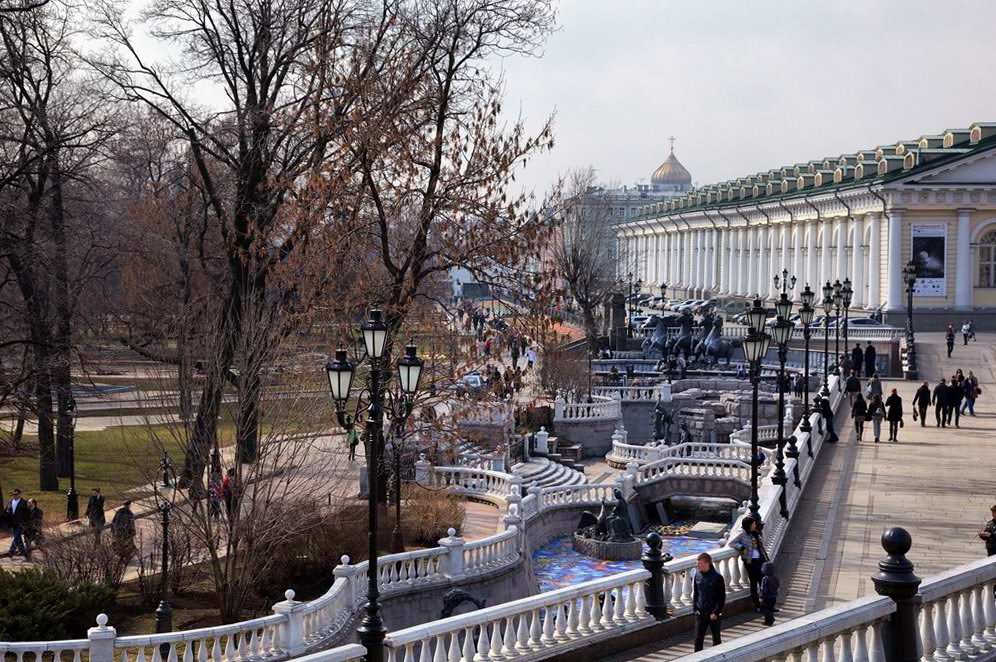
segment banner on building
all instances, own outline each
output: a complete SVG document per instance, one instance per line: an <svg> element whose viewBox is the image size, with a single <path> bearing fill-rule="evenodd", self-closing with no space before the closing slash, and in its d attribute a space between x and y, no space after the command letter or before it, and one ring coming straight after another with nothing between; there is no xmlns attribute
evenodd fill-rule
<svg viewBox="0 0 996 662"><path fill-rule="evenodd" d="M942 222L916 223L911 225L911 257L916 270L916 278L914 292L916 296L946 297L946 244L947 224Z"/></svg>

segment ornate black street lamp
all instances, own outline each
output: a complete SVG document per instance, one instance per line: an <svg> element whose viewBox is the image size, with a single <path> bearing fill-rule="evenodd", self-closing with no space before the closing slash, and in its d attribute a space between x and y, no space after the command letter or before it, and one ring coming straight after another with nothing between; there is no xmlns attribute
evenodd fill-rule
<svg viewBox="0 0 996 662"><path fill-rule="evenodd" d="M666 281L662 281L660 285L660 290L662 302L661 301L662 311L663 309L664 303L667 299L666 293L668 285Z"/></svg>
<svg viewBox="0 0 996 662"><path fill-rule="evenodd" d="M380 487L380 466L383 449L384 391L382 363L389 330L380 310L371 310L370 319L361 326L367 356L370 361L367 387L360 394L355 405L355 411L350 417L346 410L356 366L348 360L347 350L340 348L335 351L335 359L327 364L326 368L331 394L335 404L338 424L348 432L354 428L359 415L366 409L365 435L368 469L368 552L369 562L366 613L358 629L359 641L367 648L366 662L384 662L384 641L386 630L380 612L378 581L378 494ZM410 412L418 386L423 364L412 345L398 364L398 377L401 396L406 402L404 410ZM364 394L369 403L364 404Z"/></svg>
<svg viewBox="0 0 996 662"><path fill-rule="evenodd" d="M841 371L840 334L840 325L842 312L843 302L842 284L839 280L835 280L833 287L833 292L832 296L834 305L835 315L834 323L835 339L835 371L840 377ZM838 379L838 388L842 388L841 379Z"/></svg>
<svg viewBox="0 0 996 662"><path fill-rule="evenodd" d="M778 347L779 371L777 381L778 382L777 431L775 470L771 479L774 484L783 486L788 482L784 467L785 447L786 443L784 425L785 412L786 368L788 346L794 330L794 325L790 320L793 305L787 294L790 287L794 289L796 277L789 278L787 270L783 270L781 279L776 275L773 280L776 287L782 289L776 305L776 322L772 328L772 338ZM787 520L788 516L786 493L784 488L781 493L781 513Z"/></svg>
<svg viewBox="0 0 996 662"><path fill-rule="evenodd" d="M79 505L78 494L75 487L75 436L78 413L76 402L72 395L70 395L67 403L67 407L70 418L70 441L68 450L70 487L67 493L67 520L71 521L79 519Z"/></svg>
<svg viewBox="0 0 996 662"><path fill-rule="evenodd" d="M841 295L844 317L844 325L843 329L844 337L845 352L849 351L849 330L848 326L849 314L849 308L852 302L853 296L853 289L850 279L845 279L842 285L841 291Z"/></svg>
<svg viewBox="0 0 996 662"><path fill-rule="evenodd" d="M172 500L166 498L165 494L158 489L155 493L160 516L161 532L161 553L160 602L155 612L156 628L156 633L167 633L172 631L172 608L169 601L169 530L172 507ZM158 472L162 479L157 478L161 488L175 488L176 478L174 470L168 455L165 451ZM169 644L163 644L161 648L161 655L169 655Z"/></svg>
<svg viewBox="0 0 996 662"><path fill-rule="evenodd" d="M813 305L816 295L807 284L801 295L802 305L800 312L800 322L803 326L804 348L804 397L803 410L804 414L800 429L801 432L811 433L812 429L810 421L809 401L810 377L809 349L811 336L811 326L815 312ZM799 454L798 450L795 446L795 440L792 436L788 453L789 457L797 458ZM812 457L811 435L807 433L807 454ZM796 465L796 475L795 482L797 487L801 485L798 475L798 465Z"/></svg>
<svg viewBox="0 0 996 662"><path fill-rule="evenodd" d="M767 352L771 339L769 335L763 331L767 311L762 307L760 299L755 299L753 307L748 311L747 315L749 326L748 333L743 343L745 358L750 367L750 379L752 386L751 465L751 491L749 511L751 515L756 521L760 521L758 486L758 413L759 388L762 361Z"/></svg>
<svg viewBox="0 0 996 662"><path fill-rule="evenodd" d="M918 379L918 370L914 331L913 320L913 298L916 281L916 267L914 262L910 261L903 270L903 276L907 289L908 300L907 303L907 327L906 331L907 339L907 369L906 378L912 380Z"/></svg>
<svg viewBox="0 0 996 662"><path fill-rule="evenodd" d="M829 397L828 374L829 376L829 327L830 317L834 310L833 288L829 281L824 284L823 291L822 307L824 312L824 329L823 386L820 394L824 397Z"/></svg>

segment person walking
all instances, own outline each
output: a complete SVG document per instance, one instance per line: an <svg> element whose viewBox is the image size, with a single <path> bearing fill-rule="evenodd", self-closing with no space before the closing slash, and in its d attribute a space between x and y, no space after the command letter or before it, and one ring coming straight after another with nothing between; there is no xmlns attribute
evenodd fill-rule
<svg viewBox="0 0 996 662"><path fill-rule="evenodd" d="M738 551L747 570L750 587L750 594L752 602L756 611L760 611L761 605L759 594L759 585L762 578L762 565L770 559L764 547L761 532L763 524L756 520L752 516L748 515L743 518L741 523L742 529L740 533L727 544Z"/></svg>
<svg viewBox="0 0 996 662"><path fill-rule="evenodd" d="M879 444L881 432L882 422L886 417L886 410L880 394L875 394L871 399L868 409L868 417L871 421L873 425L874 442Z"/></svg>
<svg viewBox="0 0 996 662"><path fill-rule="evenodd" d="M864 372L865 376L871 376L877 372L876 361L876 350L870 341L864 351L865 372Z"/></svg>
<svg viewBox="0 0 996 662"><path fill-rule="evenodd" d="M127 500L115 513L111 522L111 532L113 537L115 553L122 562L128 562L135 550L134 540L136 531L135 524L135 516L131 508L131 501Z"/></svg>
<svg viewBox="0 0 996 662"><path fill-rule="evenodd" d="M863 396L858 392L851 405L851 415L858 442L862 441L864 426L869 417L868 406Z"/></svg>
<svg viewBox="0 0 996 662"><path fill-rule="evenodd" d="M898 394L897 389L893 388L890 395L885 402L885 406L887 411L886 418L889 423L889 441L898 442L898 429L903 426L903 406L902 399Z"/></svg>
<svg viewBox="0 0 996 662"><path fill-rule="evenodd" d="M961 332L963 337L963 345L967 346L972 333L972 329L969 321L967 319L963 324L961 328Z"/></svg>
<svg viewBox="0 0 996 662"><path fill-rule="evenodd" d="M884 395L881 381L877 373L873 373L867 383L866 390L866 395L869 399L874 398L877 394L880 398Z"/></svg>
<svg viewBox="0 0 996 662"><path fill-rule="evenodd" d="M965 377L960 378L956 375L952 377L949 389L948 400L948 424L953 420L956 429L960 427L960 412L965 394L964 387Z"/></svg>
<svg viewBox="0 0 996 662"><path fill-rule="evenodd" d="M973 341L977 342L976 334L975 329L975 323L974 319L970 320L969 319L970 337Z"/></svg>
<svg viewBox="0 0 996 662"><path fill-rule="evenodd" d="M931 402L935 408L935 413L936 427L946 427L947 421L946 411L948 396L948 386L945 378L941 378L940 382L934 387L932 395Z"/></svg>
<svg viewBox="0 0 996 662"><path fill-rule="evenodd" d="M820 398L819 405L819 411L823 420L827 443L836 443L839 438L834 429L834 413L831 407L829 398Z"/></svg>
<svg viewBox="0 0 996 662"><path fill-rule="evenodd" d="M853 405L855 396L860 395L861 389L860 379L858 377L856 369L851 371L845 382L845 392L848 396L849 404Z"/></svg>
<svg viewBox="0 0 996 662"><path fill-rule="evenodd" d="M975 377L974 372L970 370L968 375L965 379L963 386L964 392L964 402L961 413L965 414L966 409L971 416L975 417L974 404L976 399L980 391L978 379Z"/></svg>
<svg viewBox="0 0 996 662"><path fill-rule="evenodd" d="M764 619L764 624L768 626L774 625L774 616L780 582L775 575L775 571L774 564L770 561L764 563L762 567L762 579L760 587L760 591L762 607L761 609Z"/></svg>
<svg viewBox="0 0 996 662"><path fill-rule="evenodd" d="M513 338L511 344L510 353L512 364L512 369L518 367L518 362L520 354L519 348L519 344L517 340Z"/></svg>
<svg viewBox="0 0 996 662"><path fill-rule="evenodd" d="M952 354L955 344L955 330L952 324L948 326L945 333L945 338L947 350L947 357L951 358Z"/></svg>
<svg viewBox="0 0 996 662"><path fill-rule="evenodd" d="M914 409L913 414L914 421L916 421L918 412L921 427L925 427L926 413L931 401L931 390L927 381L924 381L915 394L912 404Z"/></svg>
<svg viewBox="0 0 996 662"><path fill-rule="evenodd" d="M855 347L851 350L851 358L854 369L859 378L861 375L861 371L864 365L864 352L861 347L860 343L856 343Z"/></svg>
<svg viewBox="0 0 996 662"><path fill-rule="evenodd" d="M11 530L13 537L8 553L12 557L16 554L20 554L26 559L30 557L24 542L24 531L28 521L28 502L22 498L20 488L15 488L12 492L12 497L4 511L4 519Z"/></svg>
<svg viewBox="0 0 996 662"><path fill-rule="evenodd" d="M93 488L91 496L89 497L85 514L96 537L99 540L102 529L106 523L104 512L104 505L105 501L99 488Z"/></svg>
<svg viewBox="0 0 996 662"><path fill-rule="evenodd" d="M693 584L693 608L695 615L696 634L695 635L694 650L699 651L703 650L705 635L707 629L711 631L713 647L721 644L721 622L726 596L725 580L715 569L711 555L704 552L697 556L695 577Z"/></svg>
<svg viewBox="0 0 996 662"><path fill-rule="evenodd" d="M229 521L232 522L237 507L236 498L237 487L236 483L237 479L234 468L229 468L226 473L222 486L222 491L225 505L226 515Z"/></svg>
<svg viewBox="0 0 996 662"><path fill-rule="evenodd" d="M991 506L991 513L992 517L978 533L978 537L984 541L986 549L987 556L992 556L996 555L996 505Z"/></svg>
<svg viewBox="0 0 996 662"><path fill-rule="evenodd" d="M532 370L536 361L536 352L534 348L530 347L526 352L527 366L527 370Z"/></svg>
<svg viewBox="0 0 996 662"><path fill-rule="evenodd" d="M25 549L26 553L24 558L30 558L31 549L39 545L42 539L43 519L44 513L37 503L36 499L28 499L28 514L24 529Z"/></svg>

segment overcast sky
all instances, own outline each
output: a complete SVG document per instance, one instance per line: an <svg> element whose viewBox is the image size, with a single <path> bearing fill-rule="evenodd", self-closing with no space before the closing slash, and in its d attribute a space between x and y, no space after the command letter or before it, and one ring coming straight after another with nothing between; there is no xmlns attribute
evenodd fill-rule
<svg viewBox="0 0 996 662"><path fill-rule="evenodd" d="M996 121L996 89L991 72L996 60L996 2L989 0L848 0L839 3L762 0L560 0L560 30L550 38L540 59L508 58L503 64L507 80L507 109L520 109L532 125L555 111L555 150L530 162L525 181L541 193L558 174L585 163L595 166L603 179L621 183L645 182L668 154L668 135L676 136L675 152L699 185L808 160L837 155L980 121Z"/></svg>

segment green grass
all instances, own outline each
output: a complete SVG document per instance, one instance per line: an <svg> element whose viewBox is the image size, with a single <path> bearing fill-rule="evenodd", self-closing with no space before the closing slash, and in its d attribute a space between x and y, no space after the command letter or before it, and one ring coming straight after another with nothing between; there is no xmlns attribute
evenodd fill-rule
<svg viewBox="0 0 996 662"><path fill-rule="evenodd" d="M108 506L132 497L125 493L149 481L155 474L161 455L160 448L165 445L175 461L182 461L182 452L171 435L168 426L127 426L110 428L102 431L81 431L76 434L76 489L80 496L80 513L85 511L86 501L94 487L99 487L104 495ZM35 436L25 436L25 443L30 454L0 458L0 478L6 499L13 488L19 487L27 498L35 498L44 512L46 527L64 521L66 508L66 492L69 487L69 478L59 478L59 491L39 491L38 486L38 462Z"/></svg>

